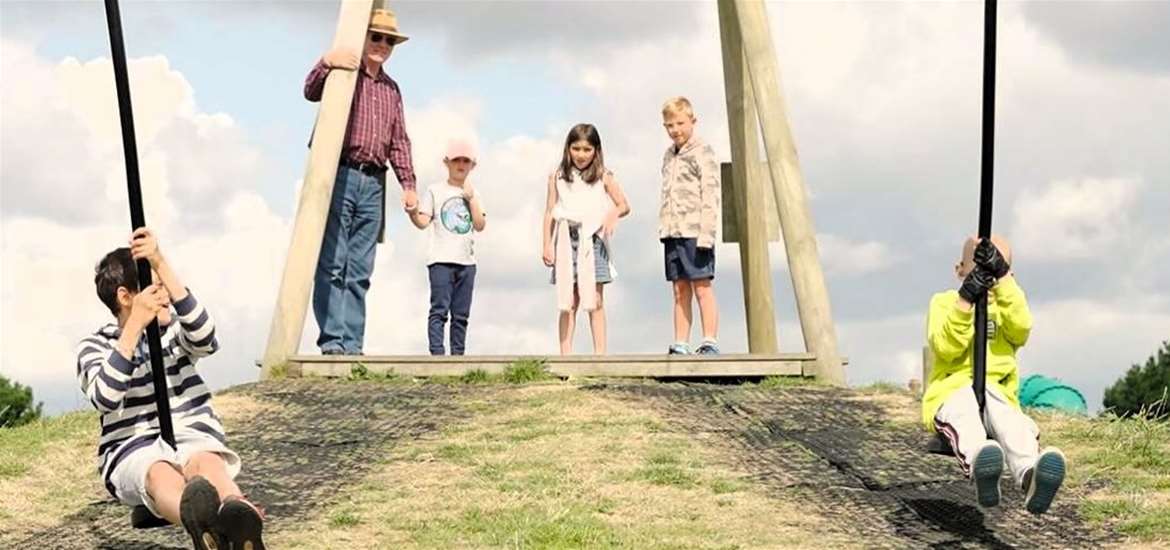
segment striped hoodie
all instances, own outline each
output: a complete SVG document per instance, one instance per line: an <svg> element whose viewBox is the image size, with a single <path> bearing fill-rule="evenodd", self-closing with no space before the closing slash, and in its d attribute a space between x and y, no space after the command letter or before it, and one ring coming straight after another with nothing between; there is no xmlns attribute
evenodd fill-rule
<svg viewBox="0 0 1170 550"><path fill-rule="evenodd" d="M110 493L115 493L109 478L115 467L135 450L152 444L160 434L147 340L144 332L137 345L132 359L128 360L116 350L121 328L112 322L81 341L77 348L77 373L82 391L101 414L101 434L98 448L99 470ZM211 392L195 369L195 361L218 350L214 323L206 310L189 291L188 296L172 305L177 315L162 332L161 343L173 422L176 431L191 430L202 432L221 441L225 441L224 430L210 403Z"/></svg>

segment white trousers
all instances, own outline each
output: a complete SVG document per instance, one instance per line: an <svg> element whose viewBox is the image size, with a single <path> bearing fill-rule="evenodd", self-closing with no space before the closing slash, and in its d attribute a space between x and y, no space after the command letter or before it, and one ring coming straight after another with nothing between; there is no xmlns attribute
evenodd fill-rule
<svg viewBox="0 0 1170 550"><path fill-rule="evenodd" d="M1039 429L1033 420L1012 405L995 389L987 387L984 422L980 422L978 406L974 392L970 387L956 391L945 401L936 414L934 421L936 430L947 438L955 452L965 475L970 475L971 462L980 447L990 438L998 442L1003 449L1006 461L1017 487L1022 486L1024 474L1035 464L1039 454Z"/></svg>

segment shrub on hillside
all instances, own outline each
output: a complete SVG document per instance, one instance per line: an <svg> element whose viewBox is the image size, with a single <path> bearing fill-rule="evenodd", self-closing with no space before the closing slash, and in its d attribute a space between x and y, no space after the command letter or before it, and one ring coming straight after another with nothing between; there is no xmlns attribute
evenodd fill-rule
<svg viewBox="0 0 1170 550"><path fill-rule="evenodd" d="M31 388L22 385L11 381L0 374L0 428L20 426L40 418L42 405L38 403L34 404Z"/></svg>
<svg viewBox="0 0 1170 550"><path fill-rule="evenodd" d="M1120 416L1143 414L1153 418L1170 418L1170 341L1166 341L1144 365L1134 364L1126 374L1105 391L1104 405Z"/></svg>

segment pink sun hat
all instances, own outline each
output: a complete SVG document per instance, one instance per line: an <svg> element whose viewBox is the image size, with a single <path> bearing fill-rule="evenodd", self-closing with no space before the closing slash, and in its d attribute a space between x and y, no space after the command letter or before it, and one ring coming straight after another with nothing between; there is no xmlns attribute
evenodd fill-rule
<svg viewBox="0 0 1170 550"><path fill-rule="evenodd" d="M477 154L474 146L469 142L462 140L452 140L447 143L446 152L444 158L450 160L462 157L467 158L473 161L477 161Z"/></svg>

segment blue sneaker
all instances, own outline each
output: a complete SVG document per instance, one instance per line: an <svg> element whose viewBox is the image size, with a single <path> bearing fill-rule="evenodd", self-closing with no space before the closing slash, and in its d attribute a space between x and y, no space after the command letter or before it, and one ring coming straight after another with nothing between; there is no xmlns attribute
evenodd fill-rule
<svg viewBox="0 0 1170 550"><path fill-rule="evenodd" d="M1002 475L1004 462L1004 454L999 444L992 439L983 444L976 454L971 466L971 478L975 486L978 504L983 507L993 507L998 505L1000 500L1000 479Z"/></svg>
<svg viewBox="0 0 1170 550"><path fill-rule="evenodd" d="M668 355L690 355L691 353L688 345L684 344L671 344L668 349Z"/></svg>
<svg viewBox="0 0 1170 550"><path fill-rule="evenodd" d="M1066 461L1064 455L1057 448L1048 448L1043 451L1032 469L1025 474L1024 485L1026 492L1025 508L1033 514L1043 514L1048 510L1054 499L1058 490L1062 484L1066 471Z"/></svg>
<svg viewBox="0 0 1170 550"><path fill-rule="evenodd" d="M697 348L696 353L700 355L719 355L720 353L716 343L710 342L705 342Z"/></svg>

